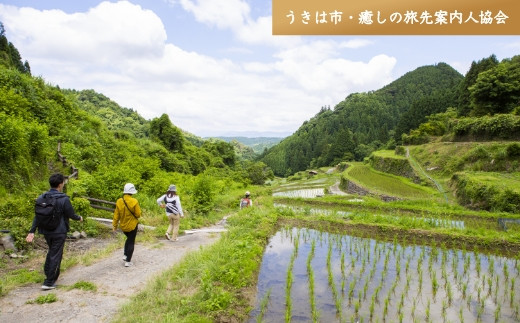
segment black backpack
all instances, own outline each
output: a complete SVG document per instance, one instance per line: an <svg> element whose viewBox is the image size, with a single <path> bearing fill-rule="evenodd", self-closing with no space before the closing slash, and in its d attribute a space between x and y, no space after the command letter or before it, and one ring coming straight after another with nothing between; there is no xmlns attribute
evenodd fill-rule
<svg viewBox="0 0 520 323"><path fill-rule="evenodd" d="M44 193L37 198L35 205L35 215L37 219L38 227L45 230L49 231L53 231L59 226L62 215L58 199L64 196L63 194L54 194Z"/></svg>
<svg viewBox="0 0 520 323"><path fill-rule="evenodd" d="M164 201L166 205L166 209L168 213L177 214L179 214L179 212L178 208L176 204L176 200L174 199L173 201L169 202L167 200L167 196L165 196L164 199Z"/></svg>

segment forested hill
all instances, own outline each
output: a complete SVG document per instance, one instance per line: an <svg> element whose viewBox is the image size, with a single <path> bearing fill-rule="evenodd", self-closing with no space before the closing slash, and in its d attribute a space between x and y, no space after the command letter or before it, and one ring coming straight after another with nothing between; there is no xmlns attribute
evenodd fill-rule
<svg viewBox="0 0 520 323"><path fill-rule="evenodd" d="M435 65L421 67L404 75L390 84L376 91L365 93L357 93L350 95L332 109L324 108L315 116L304 123L295 133L264 153L260 159L270 167L276 175L288 175L308 168L331 165L344 160L361 160L373 151L395 142L395 138L399 139L402 133L406 133L426 120L427 115L444 111L449 107L457 105L458 91L463 76L447 64L441 63Z"/></svg>
<svg viewBox="0 0 520 323"><path fill-rule="evenodd" d="M213 137L227 142L231 142L236 141L245 145L252 148L255 153L261 153L265 150L275 145L280 142L284 138L276 137L244 137L242 136L234 137L218 136L220 137Z"/></svg>
<svg viewBox="0 0 520 323"><path fill-rule="evenodd" d="M134 110L122 107L104 95L91 90L63 90L56 86L47 84L42 77L34 77L30 74L29 63L23 63L16 47L6 39L0 22L0 179L0 195L23 193L46 181L50 173L63 167L55 160L57 146L60 141L61 152L80 172L85 185L82 194L105 199L117 197L122 186L127 182L145 186L154 177L166 179L171 174L184 174L188 176L211 174L236 178L245 183L261 183L273 174L263 163L238 160L232 145L223 141L205 141L176 127L166 114L147 121Z"/></svg>

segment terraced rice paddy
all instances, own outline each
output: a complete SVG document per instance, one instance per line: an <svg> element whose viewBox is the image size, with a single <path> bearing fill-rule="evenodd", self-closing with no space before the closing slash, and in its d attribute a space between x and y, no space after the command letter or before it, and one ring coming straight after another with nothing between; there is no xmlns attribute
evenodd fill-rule
<svg viewBox="0 0 520 323"><path fill-rule="evenodd" d="M273 196L278 197L290 197L297 198L295 197L309 198L313 198L321 196L325 195L324 194L324 189L322 188L306 188L308 189L303 189L291 190L275 192L274 191Z"/></svg>
<svg viewBox="0 0 520 323"><path fill-rule="evenodd" d="M359 219L368 218L377 223L397 223L406 225L407 227L416 228L448 228L465 229L465 221L448 219L434 218L405 215L400 216L385 214L372 214L368 215L364 213L361 214L347 211L336 210L305 207L284 204L278 203L274 203L275 207L291 209L294 212L308 215L312 214L333 215L342 217L344 219Z"/></svg>
<svg viewBox="0 0 520 323"><path fill-rule="evenodd" d="M395 239L391 242L323 232L305 228L285 228L276 233L270 240L263 257L258 284L257 306L251 314L250 322L361 322L518 322L520 318L520 259L493 254L483 254L476 250L448 249L442 246L430 246L401 243Z"/></svg>

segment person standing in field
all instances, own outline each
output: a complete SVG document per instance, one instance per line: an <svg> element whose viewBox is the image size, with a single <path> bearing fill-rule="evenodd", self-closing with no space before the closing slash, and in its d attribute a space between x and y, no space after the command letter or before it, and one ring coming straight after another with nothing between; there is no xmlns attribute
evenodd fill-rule
<svg viewBox="0 0 520 323"><path fill-rule="evenodd" d="M252 206L252 201L250 197L250 192L246 190L244 198L243 197L240 201L240 209L241 209Z"/></svg>
<svg viewBox="0 0 520 323"><path fill-rule="evenodd" d="M139 218L141 217L141 209L138 200L132 196L137 193L137 191L132 183L127 183L124 187L123 196L117 200L113 218L113 232L115 233L119 224L119 226L126 237L124 248L124 255L123 259L125 268L133 265L133 263L131 262L134 250L136 235L137 235Z"/></svg>
<svg viewBox="0 0 520 323"><path fill-rule="evenodd" d="M166 239L173 241L178 241L178 234L180 222L180 218L184 217L180 199L177 193L176 186L172 184L169 187L166 193L157 199L158 206L165 209L166 215L169 221L169 225L167 230L165 234Z"/></svg>
<svg viewBox="0 0 520 323"><path fill-rule="evenodd" d="M44 266L44 272L46 277L41 288L44 290L50 290L56 288L56 282L60 274L60 269L67 233L70 229L69 223L69 219L78 220L82 222L83 218L75 213L69 198L63 191L65 183L65 178L61 173L56 173L49 177L50 190L39 197L37 203L40 198L45 195L51 196L55 199L56 203L53 207L58 218L57 226L53 229L45 225L38 216L35 216L28 234L25 240L29 243L33 242L35 230L38 228L38 233L43 234L49 249L48 250Z"/></svg>

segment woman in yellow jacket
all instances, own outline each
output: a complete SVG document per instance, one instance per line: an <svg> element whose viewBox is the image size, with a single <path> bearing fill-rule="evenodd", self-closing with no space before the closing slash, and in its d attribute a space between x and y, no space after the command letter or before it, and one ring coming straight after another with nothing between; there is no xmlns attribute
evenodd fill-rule
<svg viewBox="0 0 520 323"><path fill-rule="evenodd" d="M132 266L131 260L133 255L136 236L138 228L138 219L141 215L141 210L138 201L132 195L138 193L133 184L127 183L124 187L123 197L117 200L113 220L113 231L116 232L119 223L120 228L127 237L124 248L124 256L123 258L125 267L129 267Z"/></svg>

